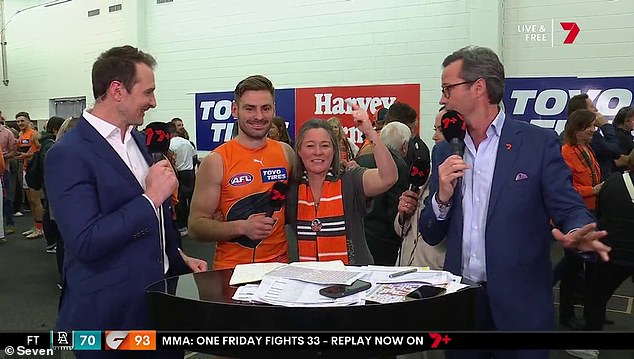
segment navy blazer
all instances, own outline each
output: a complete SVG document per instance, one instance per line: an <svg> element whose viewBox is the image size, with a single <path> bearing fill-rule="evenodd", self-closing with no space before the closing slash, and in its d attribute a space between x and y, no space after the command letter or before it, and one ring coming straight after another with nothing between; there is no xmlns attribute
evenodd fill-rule
<svg viewBox="0 0 634 359"><path fill-rule="evenodd" d="M485 236L487 291L495 324L498 330L552 330L554 326L552 278L552 268L550 260L550 246L552 239L550 220L565 233L571 229L578 228L593 221L581 198L572 186L571 173L562 158L556 132L506 117L501 134L491 188ZM446 141L434 146L432 154L432 175L430 181L430 194L420 218L419 229L423 238L433 246L446 237L447 250L444 269L458 275L462 275L462 245L463 217L461 196L455 196L447 220L438 221L429 202L438 189L438 166L453 152Z"/></svg>
<svg viewBox="0 0 634 359"><path fill-rule="evenodd" d="M82 117L75 128L70 131L47 152L45 165L48 170L45 179L48 197L65 244L65 253L63 275L63 289L57 326L61 330L96 329L138 329L149 328L150 324L144 291L146 286L165 277L160 242L158 221L152 205L143 195L144 191L130 170L104 138ZM179 274L189 271L178 252L180 238L171 223L169 208L164 204L164 220L166 231L166 248L170 265L169 274ZM152 162L141 133L133 129L132 136L150 166Z"/></svg>

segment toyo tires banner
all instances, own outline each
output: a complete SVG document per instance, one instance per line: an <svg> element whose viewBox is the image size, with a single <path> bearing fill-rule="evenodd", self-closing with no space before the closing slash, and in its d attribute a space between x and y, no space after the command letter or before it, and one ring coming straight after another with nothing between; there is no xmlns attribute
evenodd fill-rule
<svg viewBox="0 0 634 359"><path fill-rule="evenodd" d="M563 131L567 117L567 103L571 97L581 93L587 93L600 113L605 115L610 121L622 106L631 106L634 89L634 77L604 77L590 78L568 77L542 77L540 78L507 78L503 100L506 114L512 118L530 122L539 126L554 129L559 133Z"/></svg>

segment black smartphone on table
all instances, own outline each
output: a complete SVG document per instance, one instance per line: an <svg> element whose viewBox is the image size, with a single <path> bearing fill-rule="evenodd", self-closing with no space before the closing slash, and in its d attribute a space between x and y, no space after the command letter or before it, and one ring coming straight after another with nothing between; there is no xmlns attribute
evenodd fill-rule
<svg viewBox="0 0 634 359"><path fill-rule="evenodd" d="M441 294L445 293L446 289L445 288L432 286L424 285L406 295L406 298L411 299L422 299L434 297Z"/></svg>
<svg viewBox="0 0 634 359"><path fill-rule="evenodd" d="M327 297L335 299L340 298L364 291L371 288L371 283L361 280L357 280L350 285L334 285L323 288L319 290L319 293Z"/></svg>

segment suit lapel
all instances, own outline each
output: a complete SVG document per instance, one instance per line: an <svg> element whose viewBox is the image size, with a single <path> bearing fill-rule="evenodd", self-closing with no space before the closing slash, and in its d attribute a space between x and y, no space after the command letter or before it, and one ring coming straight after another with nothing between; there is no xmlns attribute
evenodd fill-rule
<svg viewBox="0 0 634 359"><path fill-rule="evenodd" d="M145 134L135 129L131 130L131 134L146 161L151 168L152 164L152 158L148 150L147 151L147 146L145 142L146 140Z"/></svg>
<svg viewBox="0 0 634 359"><path fill-rule="evenodd" d="M93 127L82 117L76 127L83 138L88 142L96 156L103 160L106 163L110 164L114 170L124 178L126 182L135 183L141 192L144 192L134 175L125 163L108 142L106 139L101 136L97 130ZM143 148L141 150L143 154Z"/></svg>
<svg viewBox="0 0 634 359"><path fill-rule="evenodd" d="M512 169L518 155L521 149L522 141L521 132L520 128L513 119L506 117L499 142L495 167L493 177L489 202L487 218L491 218L497 202L501 195L504 186L510 182L513 176Z"/></svg>

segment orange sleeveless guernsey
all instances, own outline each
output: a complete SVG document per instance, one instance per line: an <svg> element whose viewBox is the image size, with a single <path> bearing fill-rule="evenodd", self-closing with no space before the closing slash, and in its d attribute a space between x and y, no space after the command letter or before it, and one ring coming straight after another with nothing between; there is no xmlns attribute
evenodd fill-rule
<svg viewBox="0 0 634 359"><path fill-rule="evenodd" d="M17 151L21 153L33 153L39 150L39 146L35 144L32 140L33 134L34 136L35 130L29 127L23 132L19 134L18 140ZM28 161L23 159L23 169L26 170Z"/></svg>
<svg viewBox="0 0 634 359"><path fill-rule="evenodd" d="M265 213L269 208L269 192L275 182L281 181L287 183L290 175L290 169L281 144L276 141L268 139L265 146L256 150L245 148L236 140L232 140L223 144L215 150L223 159L223 174L218 208L226 221L246 219L252 214L259 213ZM229 241L216 243L216 251L214 261L214 269L222 269L233 268L238 264L257 262L288 262L288 244L284 228L285 206L274 212L273 217L276 221L271 235L260 242L253 241L245 236L239 237Z"/></svg>

